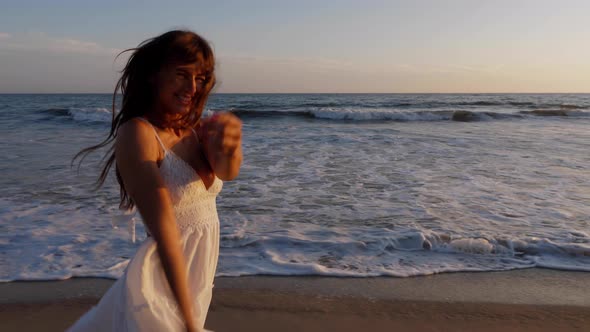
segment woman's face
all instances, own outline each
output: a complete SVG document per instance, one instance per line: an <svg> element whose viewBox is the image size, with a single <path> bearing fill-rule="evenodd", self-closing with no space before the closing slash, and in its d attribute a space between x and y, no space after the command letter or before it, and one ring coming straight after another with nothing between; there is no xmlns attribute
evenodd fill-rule
<svg viewBox="0 0 590 332"><path fill-rule="evenodd" d="M196 63L193 64L171 65L163 67L155 78L156 97L155 106L156 111L174 115L184 115L191 111L195 96L204 88L205 82L205 75L200 70Z"/></svg>

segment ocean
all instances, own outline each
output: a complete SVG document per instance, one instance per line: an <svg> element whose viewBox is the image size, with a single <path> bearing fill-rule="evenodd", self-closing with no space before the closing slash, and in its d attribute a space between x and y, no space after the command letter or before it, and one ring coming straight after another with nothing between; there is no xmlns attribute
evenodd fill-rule
<svg viewBox="0 0 590 332"><path fill-rule="evenodd" d="M590 94L214 94L208 102L206 116L223 111L233 112L243 120L244 162L238 179L226 183L218 201L221 229L221 250L217 276L269 275L380 276L406 277L456 271L495 271L536 267L590 272ZM29 280L57 280L75 277L118 278L146 235L144 227L138 222L136 243L131 241L127 225L117 224L119 192L113 175L100 190L93 190L104 150L89 156L79 169L70 165L75 153L106 138L110 125L112 96L108 94L0 94L0 281Z"/></svg>

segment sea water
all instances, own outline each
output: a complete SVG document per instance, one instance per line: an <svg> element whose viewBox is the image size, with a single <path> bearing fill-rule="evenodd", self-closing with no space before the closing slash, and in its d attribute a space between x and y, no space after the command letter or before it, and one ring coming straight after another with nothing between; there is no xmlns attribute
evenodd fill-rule
<svg viewBox="0 0 590 332"><path fill-rule="evenodd" d="M214 94L208 102L206 116L223 111L235 113L243 122L244 162L238 179L226 183L218 201L221 230L221 249L217 276L256 275L396 276L401 277L456 271L491 271L538 267L590 272L590 94ZM74 276L119 277L146 235L142 223L137 224L137 242L131 243L127 225L117 224L119 193L113 174L99 191L92 190L105 150L90 155L79 168L70 166L75 152L104 140L110 128L112 96L107 94L51 95L0 95L0 281L66 279Z"/></svg>

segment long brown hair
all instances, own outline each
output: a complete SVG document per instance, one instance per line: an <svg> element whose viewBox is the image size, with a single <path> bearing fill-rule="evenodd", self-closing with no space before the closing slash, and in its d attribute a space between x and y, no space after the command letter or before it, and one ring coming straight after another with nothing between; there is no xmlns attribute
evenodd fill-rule
<svg viewBox="0 0 590 332"><path fill-rule="evenodd" d="M120 126L133 118L145 115L151 108L156 92L151 79L166 65L173 64L188 64L197 63L205 77L204 87L196 92L191 111L180 120L183 125L188 128L196 126L204 109L208 96L215 84L215 76L214 72L215 62L212 49L207 41L192 31L184 30L174 30L144 41L135 48L128 49L122 52L118 56L126 52L132 52L117 83L113 94L112 115L112 122L109 134L105 140L98 144L84 149L77 153L72 160L72 164L80 157L79 167L86 156L95 150L111 145L101 162L105 164L96 182L97 189L103 185L114 162L115 163L116 177L120 187L120 209L133 209L134 202L127 192L116 164L114 144ZM121 110L117 113L115 109L117 94L120 89L122 96Z"/></svg>

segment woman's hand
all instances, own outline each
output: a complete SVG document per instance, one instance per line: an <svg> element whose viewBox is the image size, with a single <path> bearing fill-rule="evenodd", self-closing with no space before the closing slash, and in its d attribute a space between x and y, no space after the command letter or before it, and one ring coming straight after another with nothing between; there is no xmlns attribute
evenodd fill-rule
<svg viewBox="0 0 590 332"><path fill-rule="evenodd" d="M237 177L242 160L242 150L241 145L242 129L242 122L234 115L230 113L219 113L207 119L202 120L198 129L199 136L204 147L207 159L213 170L216 175L223 180L231 180Z"/></svg>

